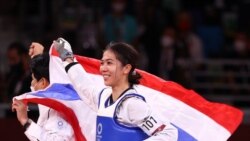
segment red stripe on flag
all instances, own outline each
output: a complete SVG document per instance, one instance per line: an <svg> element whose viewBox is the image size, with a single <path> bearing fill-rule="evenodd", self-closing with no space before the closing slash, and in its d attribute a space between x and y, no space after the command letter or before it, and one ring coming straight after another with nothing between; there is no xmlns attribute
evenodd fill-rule
<svg viewBox="0 0 250 141"><path fill-rule="evenodd" d="M74 131L75 136L76 140L77 141L86 141L85 137L84 136L81 131L81 126L80 128L78 120L75 114L72 109L71 109L63 104L55 100L47 98L31 98L29 99L24 99L23 101L26 103L34 103L43 105L51 108L62 114L67 122L71 125Z"/></svg>

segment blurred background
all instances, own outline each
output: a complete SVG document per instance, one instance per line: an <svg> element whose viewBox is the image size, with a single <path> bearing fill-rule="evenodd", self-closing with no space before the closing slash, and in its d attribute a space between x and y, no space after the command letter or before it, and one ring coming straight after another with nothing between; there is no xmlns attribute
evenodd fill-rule
<svg viewBox="0 0 250 141"><path fill-rule="evenodd" d="M250 0L131 0L0 0L0 7L0 123L0 140L17 141L28 141L23 133L23 129L16 119L16 115L10 111L12 97L26 92L30 91L30 84L31 80L30 75L28 49L30 44L34 41L42 43L48 49L55 38L62 37L69 41L75 54L82 55L99 59L105 46L112 41L123 41L131 44L140 52L140 56L139 68L147 71L164 79L177 82L189 89L193 89L210 101L226 103L241 109L244 113L244 118L243 122L235 133L229 140L232 141L242 141L250 139L250 22ZM30 116L35 120L38 115L36 106L31 106Z"/></svg>

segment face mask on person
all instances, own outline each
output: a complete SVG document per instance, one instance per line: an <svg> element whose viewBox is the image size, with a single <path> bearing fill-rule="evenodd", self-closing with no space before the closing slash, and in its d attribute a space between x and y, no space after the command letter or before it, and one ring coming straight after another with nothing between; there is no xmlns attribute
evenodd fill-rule
<svg viewBox="0 0 250 141"><path fill-rule="evenodd" d="M239 52L245 51L246 47L246 43L244 41L238 40L239 41L235 41L234 46L235 46L235 50Z"/></svg>
<svg viewBox="0 0 250 141"><path fill-rule="evenodd" d="M38 80L37 82L33 87L32 85L30 86L31 92L37 91L35 89L35 88L38 84L39 82Z"/></svg>
<svg viewBox="0 0 250 141"><path fill-rule="evenodd" d="M125 4L124 3L116 2L117 3L113 3L112 6L113 10L117 12L120 12L124 10L125 8Z"/></svg>
<svg viewBox="0 0 250 141"><path fill-rule="evenodd" d="M35 90L33 86L30 86L31 92L34 92Z"/></svg>
<svg viewBox="0 0 250 141"><path fill-rule="evenodd" d="M161 40L161 45L164 47L171 47L172 46L174 42L173 38L166 35L164 35Z"/></svg>

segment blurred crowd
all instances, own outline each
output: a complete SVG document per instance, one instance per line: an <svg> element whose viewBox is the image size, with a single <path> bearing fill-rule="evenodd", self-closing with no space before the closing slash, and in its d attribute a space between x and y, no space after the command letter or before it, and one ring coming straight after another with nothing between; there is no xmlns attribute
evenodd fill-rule
<svg viewBox="0 0 250 141"><path fill-rule="evenodd" d="M249 10L250 3L246 0L239 1L229 0L124 0L52 0L15 0L11 2L10 6L6 7L2 4L7 0L0 1L1 16L0 30L7 30L13 28L17 31L16 42L9 43L5 53L7 62L6 67L0 76L0 90L1 95L0 101L5 102L9 102L13 96L29 91L30 80L28 48L31 41L37 41L43 44L48 48L54 39L61 36L70 42L75 53L79 55L84 55L89 57L100 58L102 51L109 42L122 41L131 44L140 52L141 58L139 68L161 77L167 80L172 80L185 85L185 80L184 72L178 67L177 62L178 59L190 60L199 67L199 63L206 59L216 59L221 58L243 60L250 60L250 22Z"/></svg>

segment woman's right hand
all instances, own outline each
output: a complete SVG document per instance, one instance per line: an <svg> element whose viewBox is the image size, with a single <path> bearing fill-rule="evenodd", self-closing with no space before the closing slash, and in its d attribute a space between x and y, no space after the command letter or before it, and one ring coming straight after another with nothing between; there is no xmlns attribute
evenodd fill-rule
<svg viewBox="0 0 250 141"><path fill-rule="evenodd" d="M53 46L54 44L55 48L59 54L59 58L60 57L62 61L73 62L74 57L71 46L69 43L69 42L62 38L58 38L58 39L53 41Z"/></svg>
<svg viewBox="0 0 250 141"><path fill-rule="evenodd" d="M44 50L44 46L39 43L35 42L32 42L29 49L29 55L32 59L35 55L42 54Z"/></svg>

